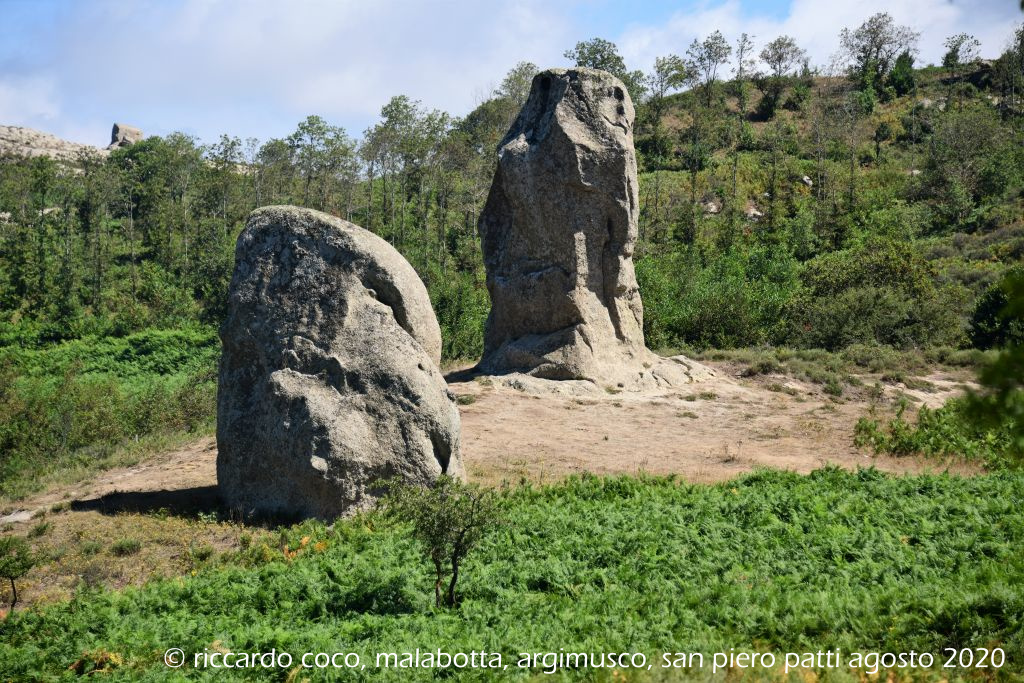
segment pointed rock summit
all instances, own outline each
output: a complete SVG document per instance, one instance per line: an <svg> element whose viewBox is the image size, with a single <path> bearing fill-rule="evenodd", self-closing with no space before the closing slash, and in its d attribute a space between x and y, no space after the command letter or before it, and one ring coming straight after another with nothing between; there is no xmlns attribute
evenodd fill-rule
<svg viewBox="0 0 1024 683"><path fill-rule="evenodd" d="M637 237L638 185L633 136L635 109L623 82L603 71L579 68L546 70L534 78L528 100L499 147L499 163L479 225L492 308L486 324L485 347L479 370L491 374L521 373L549 380L587 380L598 385L635 388L673 386L703 378L711 371L685 358L662 359L645 348L643 332L643 310L632 258Z"/></svg>
<svg viewBox="0 0 1024 683"><path fill-rule="evenodd" d="M106 149L111 150L129 146L144 139L143 131L137 127L115 122L113 125L111 135L111 142Z"/></svg>

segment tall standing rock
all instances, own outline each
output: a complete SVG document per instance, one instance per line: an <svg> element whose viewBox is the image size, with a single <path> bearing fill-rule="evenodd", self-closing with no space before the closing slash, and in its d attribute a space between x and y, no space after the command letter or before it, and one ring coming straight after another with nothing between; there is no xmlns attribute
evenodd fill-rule
<svg viewBox="0 0 1024 683"><path fill-rule="evenodd" d="M396 476L413 483L429 484L443 473L464 477L459 451L460 423L457 407L439 371L441 336L425 287L407 261L385 241L358 226L316 211L291 207L266 207L253 212L237 243L227 318L221 329L223 348L219 374L217 442L217 480L225 503L245 514L273 514L330 519L368 504L380 491L380 480Z"/></svg>
<svg viewBox="0 0 1024 683"><path fill-rule="evenodd" d="M644 347L643 309L631 258L637 238L638 184L633 138L634 108L623 82L603 71L580 68L547 70L535 76L527 102L500 145L498 166L479 224L492 307L487 323L481 370L493 374L521 372L549 380L581 379L607 385L675 384L692 380L700 367L682 359L666 364Z"/></svg>

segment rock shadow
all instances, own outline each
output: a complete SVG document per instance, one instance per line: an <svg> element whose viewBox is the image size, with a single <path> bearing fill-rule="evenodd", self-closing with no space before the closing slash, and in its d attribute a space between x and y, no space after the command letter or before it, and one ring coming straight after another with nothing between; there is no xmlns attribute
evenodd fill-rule
<svg viewBox="0 0 1024 683"><path fill-rule="evenodd" d="M298 523L307 518L296 514L245 512L227 507L217 485L172 490L113 492L99 497L69 502L69 509L73 511L94 511L106 515L114 515L125 513L171 515L176 517L213 519L269 529Z"/></svg>
<svg viewBox="0 0 1024 683"><path fill-rule="evenodd" d="M70 503L70 509L76 511L95 511L102 514L113 515L121 513L139 513L143 514L162 512L178 516L194 517L203 514L214 514L226 516L229 511L224 507L217 485L171 490L114 492L95 498L74 501Z"/></svg>
<svg viewBox="0 0 1024 683"><path fill-rule="evenodd" d="M444 376L445 382L449 384L454 383L461 383L471 381L478 377L487 375L493 373L486 373L481 371L477 365L472 367L449 371Z"/></svg>

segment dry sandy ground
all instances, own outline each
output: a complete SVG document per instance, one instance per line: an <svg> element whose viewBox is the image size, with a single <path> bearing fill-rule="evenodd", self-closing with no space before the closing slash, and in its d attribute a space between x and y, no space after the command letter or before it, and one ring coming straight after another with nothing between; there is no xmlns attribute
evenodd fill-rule
<svg viewBox="0 0 1024 683"><path fill-rule="evenodd" d="M660 395L610 394L603 391L580 397L528 393L494 385L486 379L451 384L455 393L474 397L471 404L462 406L464 459L470 478L487 483L514 482L524 477L534 481L553 481L574 473L617 474L677 474L689 482L718 482L760 467L783 468L805 473L830 463L849 468L873 465L883 470L899 472L947 469L933 460L876 456L853 445L854 426L870 407L863 401L834 401L817 387L780 376L766 376L752 380L731 376L731 367L718 364L718 378ZM960 378L937 375L928 378L936 391L926 393L891 387L876 407L883 414L891 413L890 400L900 391L923 404L937 406L959 391Z"/></svg>
<svg viewBox="0 0 1024 683"><path fill-rule="evenodd" d="M872 455L853 446L853 427L873 404L881 417L892 413L895 400L901 394L933 407L962 390L969 375L934 374L926 378L934 390L916 392L900 385L886 385L882 397L867 398L876 378L864 377L864 388L849 388L839 401L821 392L821 387L780 376L738 377L743 366L710 362L717 372L715 379L661 394L609 393L601 388L580 396L516 389L462 370L448 374L450 388L460 396L463 430L463 456L470 479L487 484L554 481L584 471L601 475L674 473L691 482L717 482L763 466L806 472L830 463L850 468L872 465L894 473L950 470L970 474L978 469L968 464ZM157 575L182 575L222 554L252 543L277 543L271 530L223 520L217 498L214 439L207 437L129 467L110 470L74 485L56 487L7 508L0 517L0 531L27 536L36 552L45 559L19 585L26 605L68 598L78 585L136 586ZM122 554L118 543L138 540L139 550ZM6 589L0 586L0 605L7 602Z"/></svg>
<svg viewBox="0 0 1024 683"><path fill-rule="evenodd" d="M721 481L762 466L807 472L830 463L850 468L872 465L891 472L974 471L972 466L914 458L879 456L853 446L853 427L870 407L866 400L831 398L816 385L772 375L748 379L735 376L738 368L724 363L711 363L718 377L662 394L607 393L604 389L580 396L514 389L464 371L449 372L449 386L461 399L463 457L470 479L487 484L515 483L524 478L536 482L552 482L575 473L616 474L677 474L691 483ZM60 488L29 498L0 518L0 523L26 522L36 511L69 501L71 510L201 509L216 506L215 442L209 437L127 468L110 470L74 486ZM934 374L925 378L935 388L928 392L910 390L900 385L886 385L884 397L874 403L880 414L891 414L894 397L902 393L921 405L937 406L963 389L964 376Z"/></svg>

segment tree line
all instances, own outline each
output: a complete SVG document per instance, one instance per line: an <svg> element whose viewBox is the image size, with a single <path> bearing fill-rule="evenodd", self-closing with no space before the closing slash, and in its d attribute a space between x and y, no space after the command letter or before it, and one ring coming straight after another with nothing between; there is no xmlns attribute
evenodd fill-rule
<svg viewBox="0 0 1024 683"><path fill-rule="evenodd" d="M837 36L838 58L829 66L815 67L793 37L782 35L761 44L746 33L730 41L718 30L692 42L683 52L658 57L649 73L629 69L613 43L600 38L580 42L564 55L576 65L604 69L623 79L638 106L636 140L642 175L640 273L649 315L648 334L656 344L737 345L768 343L839 347L860 341L898 345L967 344L976 303L1002 271L959 256L943 263L926 249L958 235L989 235L1019 224L1021 88L1024 83L1024 33L1020 29L997 60L979 62L977 40L967 34L949 37L942 67L914 68L919 34L882 12ZM292 203L327 211L378 233L403 252L427 283L445 333L446 357L474 357L488 305L476 226L494 170L496 147L527 97L537 66L523 61L473 111L459 118L400 95L383 105L378 120L357 139L319 116L308 116L289 136L262 141L225 135L208 145L182 133L150 138L102 157L83 154L71 164L46 158L6 158L0 164L0 313L6 337L47 341L176 326L185 321L215 324L223 314L236 237L249 211L264 204ZM838 298L859 315L863 329L825 330ZM859 265L870 252L880 261L867 272Z"/></svg>

